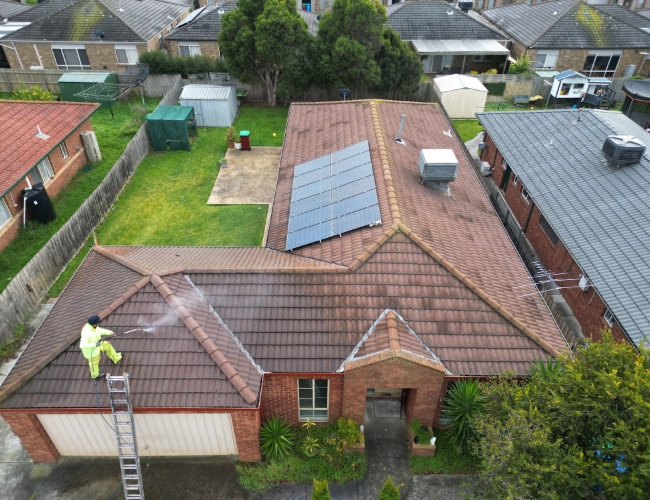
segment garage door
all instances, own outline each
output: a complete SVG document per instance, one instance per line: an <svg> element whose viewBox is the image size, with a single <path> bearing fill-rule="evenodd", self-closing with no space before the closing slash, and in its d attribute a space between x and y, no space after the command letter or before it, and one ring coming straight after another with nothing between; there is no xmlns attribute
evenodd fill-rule
<svg viewBox="0 0 650 500"><path fill-rule="evenodd" d="M189 456L238 455L231 416L224 413L177 413L175 414L135 414L136 430L139 452L141 456ZM115 436L108 424L112 425L112 415L104 414L105 422L100 414L49 414L37 415L61 456L117 456Z"/></svg>

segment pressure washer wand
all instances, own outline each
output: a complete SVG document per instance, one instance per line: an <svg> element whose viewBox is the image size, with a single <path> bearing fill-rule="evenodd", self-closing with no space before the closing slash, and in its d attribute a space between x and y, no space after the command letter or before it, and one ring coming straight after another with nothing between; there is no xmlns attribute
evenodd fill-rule
<svg viewBox="0 0 650 500"><path fill-rule="evenodd" d="M137 328L124 332L115 334L115 337L121 336L130 333L138 331L148 332L152 332L153 330L153 328Z"/></svg>

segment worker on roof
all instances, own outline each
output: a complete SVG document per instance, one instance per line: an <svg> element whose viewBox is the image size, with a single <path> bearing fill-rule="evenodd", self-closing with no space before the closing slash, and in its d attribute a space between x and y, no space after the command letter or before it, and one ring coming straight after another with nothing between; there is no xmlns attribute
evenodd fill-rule
<svg viewBox="0 0 650 500"><path fill-rule="evenodd" d="M81 335L80 348L85 358L88 359L92 379L104 377L106 373L99 373L99 364L102 351L116 364L122 359L121 353L116 352L112 345L107 340L103 340L102 337L111 336L115 336L114 332L99 327L100 318L95 314L88 319L88 323L82 328Z"/></svg>

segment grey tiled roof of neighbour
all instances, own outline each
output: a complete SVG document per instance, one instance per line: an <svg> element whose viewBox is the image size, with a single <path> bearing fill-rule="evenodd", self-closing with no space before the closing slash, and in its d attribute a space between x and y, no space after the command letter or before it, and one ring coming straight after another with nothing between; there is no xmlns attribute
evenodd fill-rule
<svg viewBox="0 0 650 500"><path fill-rule="evenodd" d="M5 40L26 41L97 41L94 31L102 31L106 37L102 41L111 42L146 42L152 39L171 22L170 17L175 19L188 9L189 2L182 0L121 0L119 5L123 12L118 11L116 3L111 0L49 0L33 9L15 17L13 21L30 21L31 24L5 37Z"/></svg>
<svg viewBox="0 0 650 500"><path fill-rule="evenodd" d="M545 2L537 4L520 3L482 11L483 16L528 48L546 48L561 49L574 48L587 49L610 48L650 48L650 35L626 21L631 13L621 6L593 6L580 1L564 1Z"/></svg>
<svg viewBox="0 0 650 500"><path fill-rule="evenodd" d="M641 11L637 11L636 13L641 16L647 19L650 19L650 10L643 10Z"/></svg>
<svg viewBox="0 0 650 500"><path fill-rule="evenodd" d="M31 5L23 4L13 1L0 0L0 19L9 19L13 20L13 17L19 14L29 10L34 7Z"/></svg>
<svg viewBox="0 0 650 500"><path fill-rule="evenodd" d="M387 24L400 34L403 40L425 40L482 39L507 40L499 31L479 22L442 0L407 2L404 6L389 13ZM448 15L449 9L452 9L453 15Z"/></svg>
<svg viewBox="0 0 650 500"><path fill-rule="evenodd" d="M208 41L217 41L217 38L222 29L221 22L224 13L229 12L237 8L237 4L234 0L223 4L221 13L217 5L206 6L201 13L194 19L186 24L178 27L165 37L167 40Z"/></svg>
<svg viewBox="0 0 650 500"><path fill-rule="evenodd" d="M621 327L635 344L649 343L642 337L650 332L650 199L650 139L644 130L619 112L596 110L583 110L580 122L572 109L552 111L478 113L478 118L507 161L576 262L586 274ZM641 163L618 168L610 167L600 152L607 135L633 135L644 141L648 150Z"/></svg>

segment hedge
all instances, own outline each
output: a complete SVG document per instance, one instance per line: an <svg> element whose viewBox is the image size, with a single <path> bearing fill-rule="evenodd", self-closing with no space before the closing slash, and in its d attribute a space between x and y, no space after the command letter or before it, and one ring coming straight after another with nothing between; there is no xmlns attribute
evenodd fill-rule
<svg viewBox="0 0 650 500"><path fill-rule="evenodd" d="M483 83L490 95L499 96L503 96L506 88L506 82L499 82L487 83Z"/></svg>
<svg viewBox="0 0 650 500"><path fill-rule="evenodd" d="M213 59L207 56L191 56L185 57L173 56L160 50L146 52L140 55L139 62L147 64L151 74L181 74L184 79L190 74L196 74L212 72L227 72L226 63L219 59Z"/></svg>

